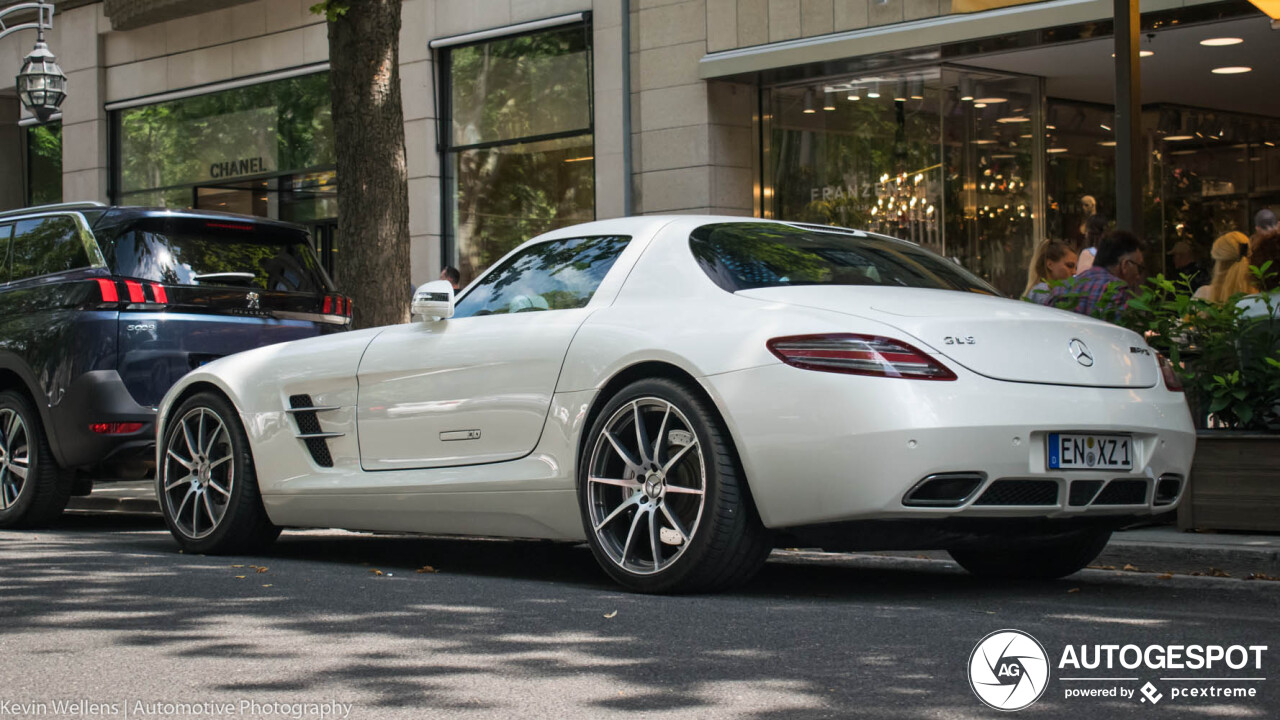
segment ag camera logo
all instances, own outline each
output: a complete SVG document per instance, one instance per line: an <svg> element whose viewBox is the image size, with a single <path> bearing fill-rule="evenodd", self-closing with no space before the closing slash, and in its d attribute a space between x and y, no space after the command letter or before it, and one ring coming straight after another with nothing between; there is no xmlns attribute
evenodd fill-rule
<svg viewBox="0 0 1280 720"><path fill-rule="evenodd" d="M983 638L975 647L970 657L968 671L971 688L983 703L997 710L1014 711L1025 708L1037 701L1045 691L1049 677L1049 664L1047 654L1042 645L1033 637L1018 630L1007 629L995 631Z"/></svg>

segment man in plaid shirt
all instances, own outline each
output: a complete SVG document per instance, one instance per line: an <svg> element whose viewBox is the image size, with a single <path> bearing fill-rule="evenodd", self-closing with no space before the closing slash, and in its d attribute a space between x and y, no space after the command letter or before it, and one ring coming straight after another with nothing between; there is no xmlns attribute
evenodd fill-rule
<svg viewBox="0 0 1280 720"><path fill-rule="evenodd" d="M1143 242L1130 232L1117 230L1106 234L1097 247L1097 253L1092 267L1035 297L1035 301L1043 305L1071 310L1081 314L1111 319L1127 305L1132 290L1140 286L1145 276Z"/></svg>

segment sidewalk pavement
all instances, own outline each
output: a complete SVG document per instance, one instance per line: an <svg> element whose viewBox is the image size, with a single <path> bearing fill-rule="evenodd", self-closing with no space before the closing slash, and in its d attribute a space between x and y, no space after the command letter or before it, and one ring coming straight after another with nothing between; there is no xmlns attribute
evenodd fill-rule
<svg viewBox="0 0 1280 720"><path fill-rule="evenodd" d="M1108 546L1091 567L1118 571L1214 575L1222 577L1280 579L1280 535L1259 535L1206 532L1183 532L1170 525L1137 528L1114 533ZM68 510L80 512L111 512L160 515L155 496L154 480L99 484L90 496L72 498ZM948 559L945 553L925 553L926 557Z"/></svg>

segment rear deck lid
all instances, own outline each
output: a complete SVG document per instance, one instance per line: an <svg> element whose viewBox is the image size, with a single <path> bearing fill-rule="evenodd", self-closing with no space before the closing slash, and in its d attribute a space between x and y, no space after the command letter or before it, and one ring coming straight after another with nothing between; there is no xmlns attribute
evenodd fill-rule
<svg viewBox="0 0 1280 720"><path fill-rule="evenodd" d="M971 371L998 380L1029 383L1101 387L1136 388L1153 387L1159 380L1159 370L1151 350L1139 335L1123 328L1076 314L1024 302L955 291L906 288L832 286L772 287L738 292L740 296L836 311L873 319L898 328L928 346L931 350ZM856 332L856 323L850 323L850 332Z"/></svg>

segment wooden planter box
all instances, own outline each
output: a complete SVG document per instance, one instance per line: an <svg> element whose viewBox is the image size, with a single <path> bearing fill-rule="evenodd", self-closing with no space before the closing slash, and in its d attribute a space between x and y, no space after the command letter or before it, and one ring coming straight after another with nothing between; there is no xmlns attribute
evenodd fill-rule
<svg viewBox="0 0 1280 720"><path fill-rule="evenodd" d="M1199 431L1197 438L1196 453L1191 471L1190 486L1178 508L1178 525L1180 529L1205 529L1262 532L1280 532L1280 435L1232 431Z"/></svg>

